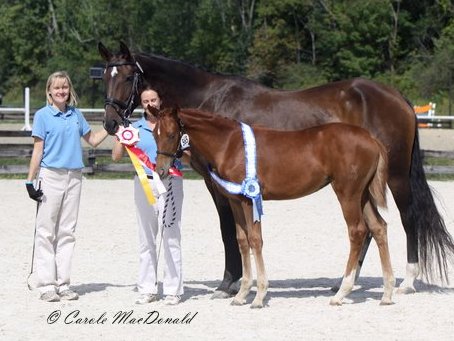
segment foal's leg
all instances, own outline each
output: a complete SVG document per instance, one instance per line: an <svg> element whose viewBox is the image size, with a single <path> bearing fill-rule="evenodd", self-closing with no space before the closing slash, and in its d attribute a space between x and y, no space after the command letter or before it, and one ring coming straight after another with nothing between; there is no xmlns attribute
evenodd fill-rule
<svg viewBox="0 0 454 341"><path fill-rule="evenodd" d="M236 231L237 239L240 251L242 263L242 270L243 276L241 281L241 285L239 291L232 300L231 305L242 305L246 303L246 298L252 286L252 275L250 255L250 246L248 240L248 228L245 217L239 201L230 200L231 205L234 217L235 217Z"/></svg>
<svg viewBox="0 0 454 341"><path fill-rule="evenodd" d="M358 266L356 272L355 278L355 282L357 281L360 275L361 269L365 259L370 243L372 238L372 234L368 233L363 243L360 253L358 262ZM330 289L334 292L338 291L342 281L342 278L340 278L337 284L336 284Z"/></svg>
<svg viewBox="0 0 454 341"><path fill-rule="evenodd" d="M377 244L381 261L383 276L384 288L384 292L380 305L387 305L392 304L392 296L395 284L395 279L392 268L390 258L387 235L387 228L385 222L380 215L376 207L372 205L370 201L365 204L364 210L365 218L369 228Z"/></svg>
<svg viewBox="0 0 454 341"><path fill-rule="evenodd" d="M332 305L341 305L343 298L347 296L352 291L354 284L358 265L358 261L362 246L367 234L367 228L361 211L360 198L353 198L343 199L341 195L336 192L347 224L350 243L350 251L344 276L340 287L336 294L331 298L330 303Z"/></svg>
<svg viewBox="0 0 454 341"><path fill-rule="evenodd" d="M261 223L259 222L252 223L253 215L251 209L250 213L246 215L246 220L250 219L252 221L248 221L248 226L253 226L251 233L248 234L249 244L253 252L254 257L256 266L257 276L257 292L255 297L252 303L251 308L263 308L263 301L267 293L268 285L268 280L266 274L262 251L263 243L261 228Z"/></svg>

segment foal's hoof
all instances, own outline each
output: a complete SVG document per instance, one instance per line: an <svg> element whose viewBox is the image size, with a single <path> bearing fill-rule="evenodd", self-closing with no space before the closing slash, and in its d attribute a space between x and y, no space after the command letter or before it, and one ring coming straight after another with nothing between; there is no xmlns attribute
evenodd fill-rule
<svg viewBox="0 0 454 341"><path fill-rule="evenodd" d="M264 307L263 302L257 302L253 301L250 307L252 309L259 309Z"/></svg>
<svg viewBox="0 0 454 341"><path fill-rule="evenodd" d="M232 297L232 295L224 291L218 290L216 290L211 297L211 299L226 299Z"/></svg>
<svg viewBox="0 0 454 341"><path fill-rule="evenodd" d="M382 306L392 305L395 303L390 299L382 299L379 305Z"/></svg>
<svg viewBox="0 0 454 341"><path fill-rule="evenodd" d="M231 301L230 305L235 306L241 306L245 304L246 303L245 300L239 300L235 298Z"/></svg>
<svg viewBox="0 0 454 341"><path fill-rule="evenodd" d="M405 295L409 294L413 294L416 293L416 289L412 286L411 287L407 286L403 286L405 287L399 287L396 291L397 294Z"/></svg>
<svg viewBox="0 0 454 341"><path fill-rule="evenodd" d="M340 306L342 305L342 301L339 299L334 297L330 299L330 305L333 306Z"/></svg>

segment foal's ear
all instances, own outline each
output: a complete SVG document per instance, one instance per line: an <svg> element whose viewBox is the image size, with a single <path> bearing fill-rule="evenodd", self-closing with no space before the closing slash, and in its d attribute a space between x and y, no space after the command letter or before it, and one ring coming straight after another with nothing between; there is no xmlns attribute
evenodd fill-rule
<svg viewBox="0 0 454 341"><path fill-rule="evenodd" d="M102 58L107 62L112 59L112 53L101 43L103 42L99 42L98 45L98 50Z"/></svg>
<svg viewBox="0 0 454 341"><path fill-rule="evenodd" d="M159 118L159 114L160 110L157 108L148 104L147 106L147 110L157 119Z"/></svg>
<svg viewBox="0 0 454 341"><path fill-rule="evenodd" d="M178 116L180 109L178 105L174 106L176 107L173 107L171 112L173 117L176 119L178 119L179 115Z"/></svg>
<svg viewBox="0 0 454 341"><path fill-rule="evenodd" d="M120 52L121 54L127 56L125 57L130 58L131 56L130 50L129 49L127 45L122 41L120 41Z"/></svg>

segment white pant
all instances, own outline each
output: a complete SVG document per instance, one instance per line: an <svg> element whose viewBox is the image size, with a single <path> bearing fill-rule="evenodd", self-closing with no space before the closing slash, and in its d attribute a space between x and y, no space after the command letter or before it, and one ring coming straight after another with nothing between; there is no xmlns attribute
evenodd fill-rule
<svg viewBox="0 0 454 341"><path fill-rule="evenodd" d="M36 229L34 261L37 278L37 288L42 293L51 290L60 292L69 288L71 266L75 239L75 235L80 199L82 174L80 170L53 169L41 168L38 179L43 193L42 201L39 205L38 213L36 219Z"/></svg>
<svg viewBox="0 0 454 341"><path fill-rule="evenodd" d="M162 237L161 254L160 261L164 261L163 295L183 295L183 290L182 258L181 249L181 218L183 198L183 188L182 177L172 177L164 180L163 183L167 190L167 192L160 195L153 180L149 180L154 195L157 201L155 205L149 205L137 175L134 180L134 196L139 229L139 252L140 256L139 265L138 288L139 293L146 293L157 294L157 256L159 245L157 248L158 235L158 231L162 231Z"/></svg>

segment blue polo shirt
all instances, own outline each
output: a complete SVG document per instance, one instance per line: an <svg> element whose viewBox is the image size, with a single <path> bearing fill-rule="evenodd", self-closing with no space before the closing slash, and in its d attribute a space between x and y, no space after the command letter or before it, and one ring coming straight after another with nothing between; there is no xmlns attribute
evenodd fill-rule
<svg viewBox="0 0 454 341"><path fill-rule="evenodd" d="M140 141L135 145L140 149L147 155L150 161L154 164L156 164L157 150L157 145L153 135L153 133L144 117L143 117L131 125L139 130L139 135ZM181 162L177 159L173 165L179 169L183 168L182 167ZM152 173L151 169L150 169L144 165L144 169L147 174L151 175Z"/></svg>
<svg viewBox="0 0 454 341"><path fill-rule="evenodd" d="M32 136L40 138L44 141L44 147L41 167L48 168L71 169L80 169L84 167L82 150L81 137L87 134L91 129L87 122L79 110L70 106L67 107L67 112L63 113L59 111L51 105L47 105L36 112L34 116L33 123Z"/></svg>

